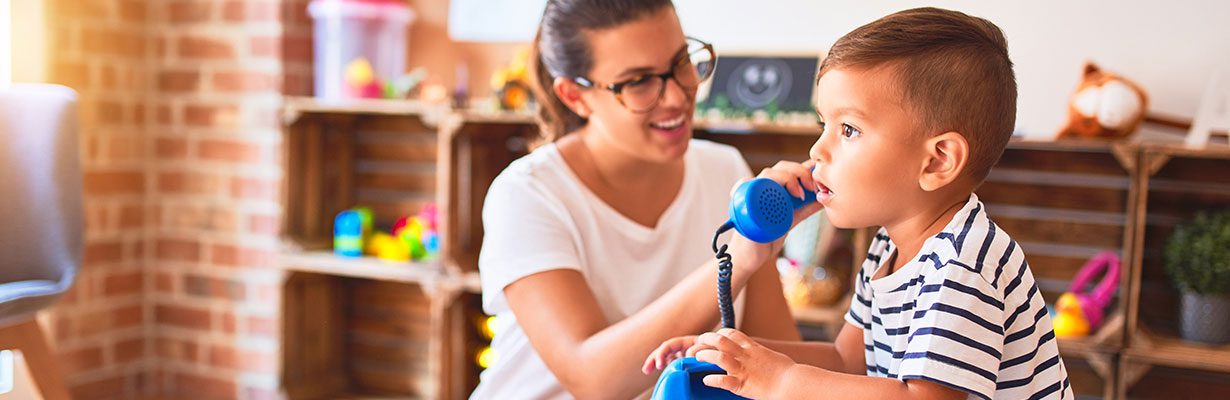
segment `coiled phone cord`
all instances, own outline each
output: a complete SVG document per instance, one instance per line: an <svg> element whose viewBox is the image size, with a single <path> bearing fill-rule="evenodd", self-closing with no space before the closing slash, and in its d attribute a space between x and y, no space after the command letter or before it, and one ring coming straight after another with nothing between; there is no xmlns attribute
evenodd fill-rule
<svg viewBox="0 0 1230 400"><path fill-rule="evenodd" d="M725 328L735 329L735 318L732 295L731 284L731 278L733 270L732 256L726 252L728 248L728 244L723 244L719 247L717 242L721 234L734 227L733 223L728 222L720 227L715 233L712 246L715 253L715 257L719 260L718 267L718 274L717 287L719 308L722 326Z"/></svg>

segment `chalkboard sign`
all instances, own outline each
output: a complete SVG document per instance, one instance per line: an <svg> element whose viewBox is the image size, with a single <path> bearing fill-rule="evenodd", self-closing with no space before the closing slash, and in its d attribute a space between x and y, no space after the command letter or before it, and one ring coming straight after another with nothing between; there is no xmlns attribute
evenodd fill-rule
<svg viewBox="0 0 1230 400"><path fill-rule="evenodd" d="M697 106L702 109L714 109L731 116L746 115L761 110L774 114L778 112L802 112L811 110L812 93L819 62L819 57L730 56L719 55L717 66L705 100Z"/></svg>

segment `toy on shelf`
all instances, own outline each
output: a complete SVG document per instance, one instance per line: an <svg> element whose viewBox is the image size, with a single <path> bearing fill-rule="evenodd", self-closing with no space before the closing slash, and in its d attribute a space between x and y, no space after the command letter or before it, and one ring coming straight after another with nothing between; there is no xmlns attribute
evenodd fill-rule
<svg viewBox="0 0 1230 400"><path fill-rule="evenodd" d="M491 78L491 87L498 101L501 110L521 110L532 107L533 98L528 84L529 80L528 69L530 51L528 47L523 46L518 49L507 67L499 68L494 71Z"/></svg>
<svg viewBox="0 0 1230 400"><path fill-rule="evenodd" d="M415 216L404 216L396 221L390 232L373 232L371 211L363 207L352 208L339 213L335 220L334 231L334 254L345 257L359 257L365 255L371 255L383 260L400 262L437 259L439 253L437 209L434 204L428 204Z"/></svg>
<svg viewBox="0 0 1230 400"><path fill-rule="evenodd" d="M336 216L334 224L334 251L336 255L347 257L358 257L362 256L372 230L372 215L370 209L363 207L357 207L343 211Z"/></svg>
<svg viewBox="0 0 1230 400"><path fill-rule="evenodd" d="M1082 79L1071 98L1068 108L1068 119L1065 126L1061 128L1058 136L1097 137L1116 138L1125 137L1134 132L1143 120L1147 109L1148 101L1146 93L1138 84L1119 75L1102 70L1091 62L1086 62Z"/></svg>
<svg viewBox="0 0 1230 400"><path fill-rule="evenodd" d="M1119 286L1120 260L1116 253L1108 251L1097 255L1086 263L1080 270L1070 286L1069 291L1060 296L1055 306L1054 331L1058 337L1083 337L1097 330L1101 324L1106 310ZM1097 275L1103 275L1102 279L1090 292L1085 289Z"/></svg>

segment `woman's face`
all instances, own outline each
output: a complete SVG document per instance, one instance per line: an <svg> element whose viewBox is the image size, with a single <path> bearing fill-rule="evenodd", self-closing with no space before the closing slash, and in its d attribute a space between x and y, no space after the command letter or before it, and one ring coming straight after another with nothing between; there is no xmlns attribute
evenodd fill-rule
<svg viewBox="0 0 1230 400"><path fill-rule="evenodd" d="M692 135L692 117L695 104L696 87L681 87L675 79L668 79L662 96L652 108L643 112L635 112L622 104L613 92L601 88L613 84L627 82L649 74L660 74L671 70L673 61L686 56L686 40L673 7L665 7L651 14L616 27L587 33L593 59L592 68L586 78L595 82L598 87L581 91L581 99L590 110L587 129L588 141L645 161L654 162L667 162L680 159L685 152ZM625 87L625 98L629 89Z"/></svg>

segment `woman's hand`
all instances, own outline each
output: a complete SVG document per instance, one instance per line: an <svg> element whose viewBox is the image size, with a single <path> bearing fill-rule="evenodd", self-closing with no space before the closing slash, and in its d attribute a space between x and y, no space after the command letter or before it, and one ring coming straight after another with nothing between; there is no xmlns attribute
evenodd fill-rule
<svg viewBox="0 0 1230 400"><path fill-rule="evenodd" d="M716 374L704 377L703 381L706 386L724 389L741 396L749 398L774 398L778 382L796 363L789 357L757 343L751 338L739 331L731 329L722 329L715 333L706 333L698 338L695 345L687 351L688 355L695 355L698 360L714 364L726 371L725 375Z"/></svg>
<svg viewBox="0 0 1230 400"><path fill-rule="evenodd" d="M669 339L664 342L648 356L642 368L642 372L647 375L661 370L667 365L677 359L684 357L684 352L691 347L696 341L699 336L693 335L682 336Z"/></svg>
<svg viewBox="0 0 1230 400"><path fill-rule="evenodd" d="M774 167L763 169L757 178L768 178L785 187L789 194L800 198L804 196L804 190L814 192L818 190L817 184L812 176L811 171L815 163L812 159L801 163L786 161L779 161ZM731 239L729 249L737 266L749 272L754 272L761 266L776 258L784 245L784 237L768 244L756 243L737 234ZM791 228L804 219L821 210L824 206L817 201L795 210ZM748 179L744 179L737 183L731 190L732 197L735 190Z"/></svg>

